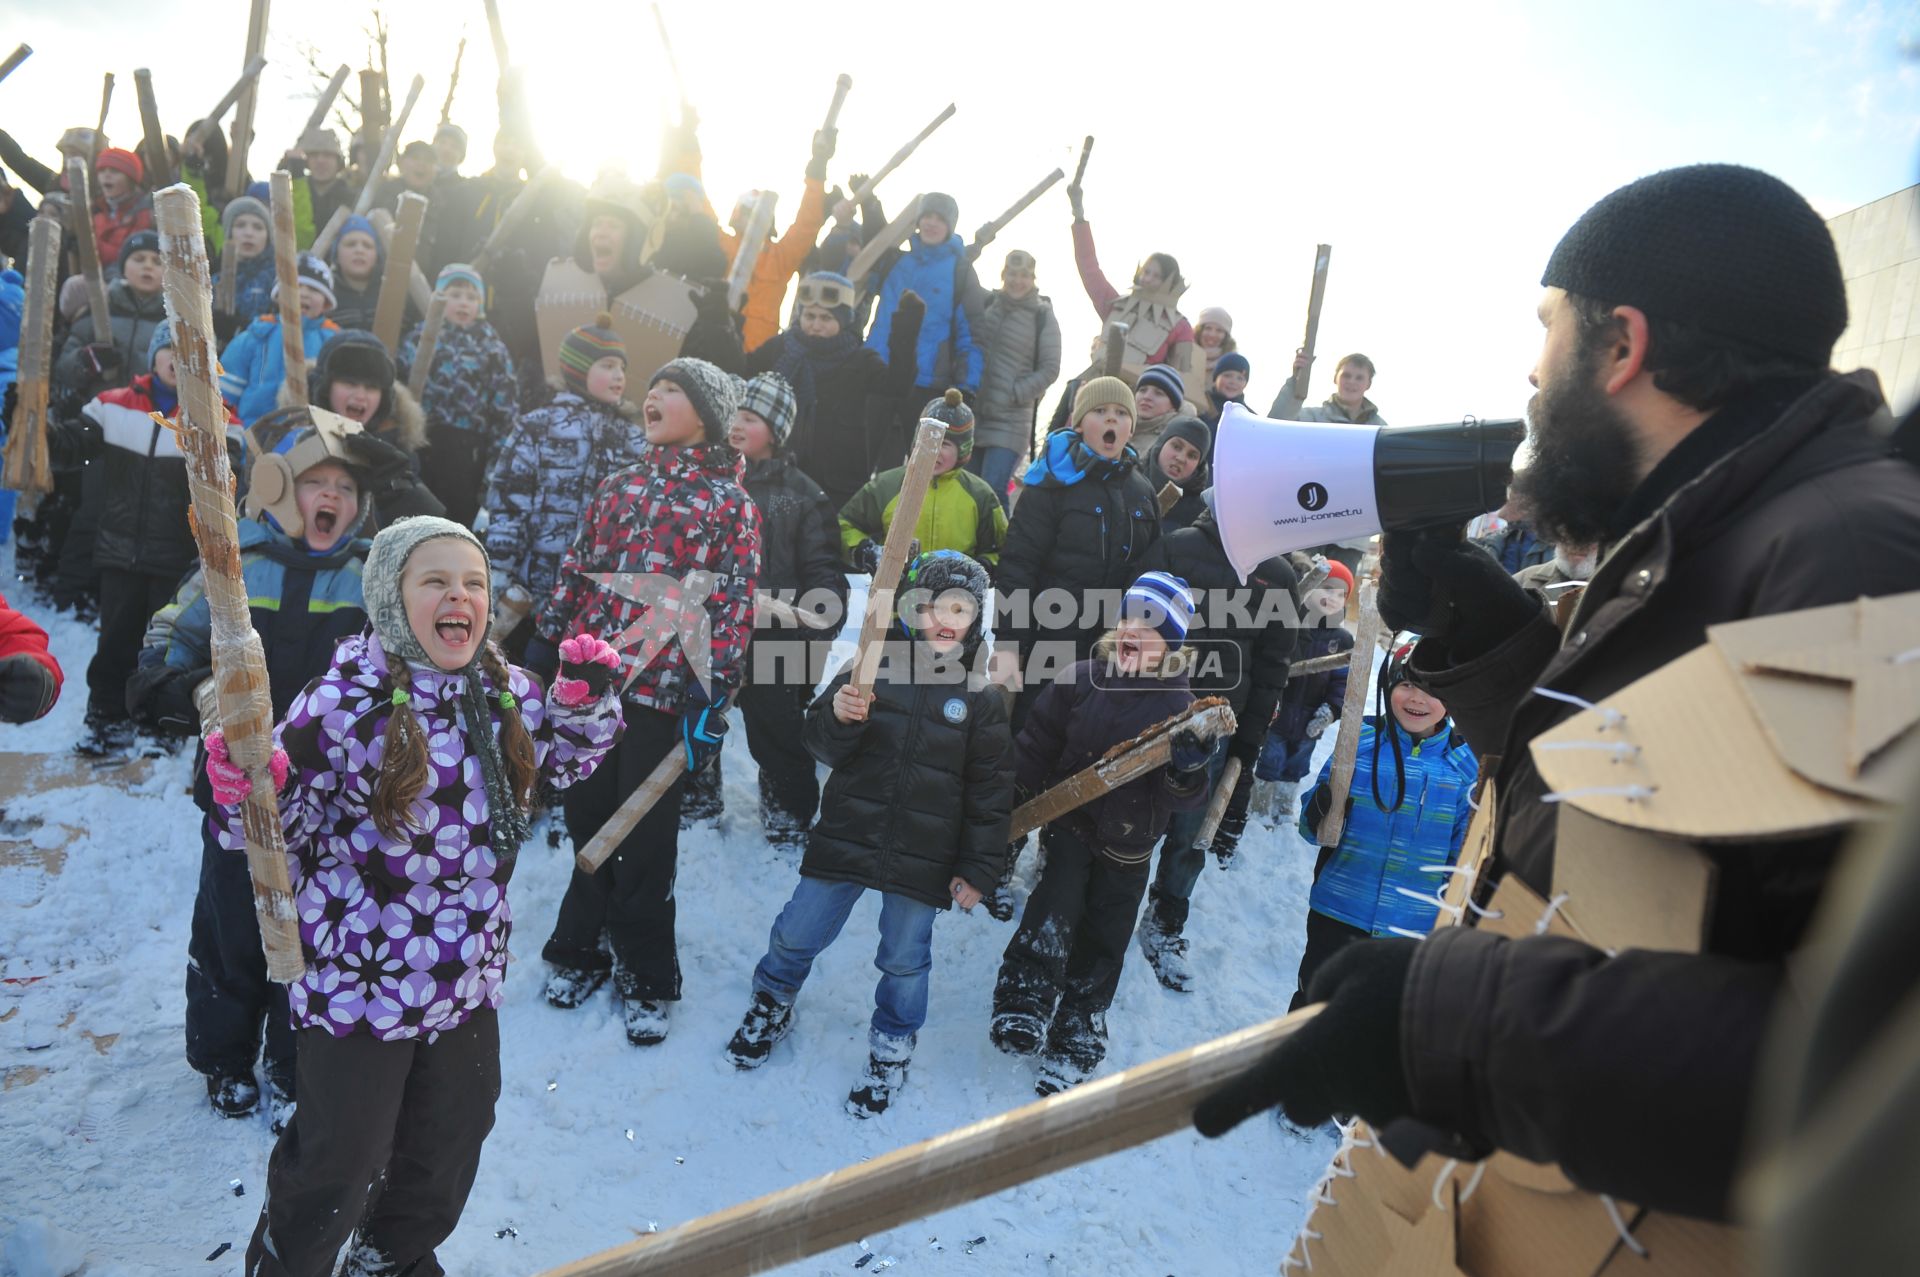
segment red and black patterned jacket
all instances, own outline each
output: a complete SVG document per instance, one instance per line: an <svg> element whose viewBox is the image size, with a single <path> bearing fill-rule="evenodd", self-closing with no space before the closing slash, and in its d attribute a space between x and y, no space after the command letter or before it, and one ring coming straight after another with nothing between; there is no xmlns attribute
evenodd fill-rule
<svg viewBox="0 0 1920 1277"><path fill-rule="evenodd" d="M698 672L708 688L735 689L742 680L761 556L760 517L741 483L739 458L722 444L685 447L647 447L638 462L607 477L595 490L574 543L563 560L553 592L535 618L538 632L553 643L582 632L604 636L623 651L623 677L641 667L626 691L629 702L679 714L692 698L696 675L687 657L687 643L698 641L709 657L709 669ZM694 569L713 574L709 591L686 594L679 586ZM602 582L599 574L633 574L639 581Z"/></svg>

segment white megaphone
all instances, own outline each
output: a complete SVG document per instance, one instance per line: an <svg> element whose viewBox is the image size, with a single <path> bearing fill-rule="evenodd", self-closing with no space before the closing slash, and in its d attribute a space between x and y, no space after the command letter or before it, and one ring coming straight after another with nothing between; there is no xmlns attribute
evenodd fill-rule
<svg viewBox="0 0 1920 1277"><path fill-rule="evenodd" d="M1481 421L1474 419L1440 425L1372 428L1349 424L1279 421L1260 417L1241 404L1227 404L1218 429L1214 468L1215 516L1227 557L1243 583L1260 562L1290 551L1392 531L1462 522L1504 504L1513 455L1526 435L1522 420Z"/></svg>

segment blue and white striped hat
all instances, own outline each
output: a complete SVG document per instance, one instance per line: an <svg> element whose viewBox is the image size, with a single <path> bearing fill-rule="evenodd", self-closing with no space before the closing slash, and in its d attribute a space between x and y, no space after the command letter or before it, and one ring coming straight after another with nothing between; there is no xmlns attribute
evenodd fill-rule
<svg viewBox="0 0 1920 1277"><path fill-rule="evenodd" d="M1196 602L1186 582L1178 577L1161 571L1149 571L1138 578L1124 593L1122 616L1141 618L1161 635L1171 650L1177 650L1183 645L1196 612Z"/></svg>

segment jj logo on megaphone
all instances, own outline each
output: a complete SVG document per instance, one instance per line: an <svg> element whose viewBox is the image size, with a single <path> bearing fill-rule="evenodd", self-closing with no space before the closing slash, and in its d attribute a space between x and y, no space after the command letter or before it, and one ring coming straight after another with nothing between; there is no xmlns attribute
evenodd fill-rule
<svg viewBox="0 0 1920 1277"><path fill-rule="evenodd" d="M1481 421L1476 419L1430 426L1371 428L1347 424L1285 422L1262 418L1238 404L1229 403L1222 418L1216 447L1215 514L1225 550L1243 582L1259 563L1284 552L1392 531L1463 522L1502 505L1514 453L1526 435L1522 420ZM1291 491L1297 498L1290 507L1279 494Z"/></svg>

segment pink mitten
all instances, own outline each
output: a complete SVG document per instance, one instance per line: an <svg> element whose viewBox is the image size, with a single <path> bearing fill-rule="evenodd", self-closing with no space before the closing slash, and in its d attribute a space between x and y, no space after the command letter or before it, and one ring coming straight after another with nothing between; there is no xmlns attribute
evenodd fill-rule
<svg viewBox="0 0 1920 1277"><path fill-rule="evenodd" d="M555 678L552 688L552 699L559 704L568 707L576 707L594 699L593 693L588 683L582 679L563 677Z"/></svg>
<svg viewBox="0 0 1920 1277"><path fill-rule="evenodd" d="M583 633L572 638L563 640L558 649L561 661L565 664L574 665L598 664L610 668L617 668L620 662L618 651L612 646L596 636Z"/></svg>
<svg viewBox="0 0 1920 1277"><path fill-rule="evenodd" d="M206 738L207 759L206 770L215 800L225 807L243 803L252 791L252 782L243 769L232 761L222 731L216 730ZM276 747L270 760L270 772L277 792L285 786L289 764L285 750Z"/></svg>
<svg viewBox="0 0 1920 1277"><path fill-rule="evenodd" d="M612 684L620 665L618 650L594 635L582 633L559 644L560 671L552 686L553 700L564 706L573 707L600 698Z"/></svg>

